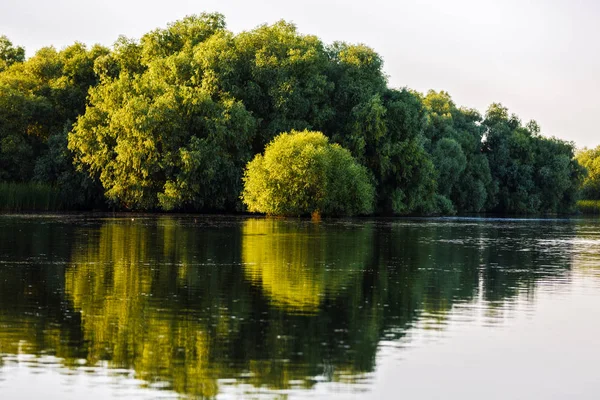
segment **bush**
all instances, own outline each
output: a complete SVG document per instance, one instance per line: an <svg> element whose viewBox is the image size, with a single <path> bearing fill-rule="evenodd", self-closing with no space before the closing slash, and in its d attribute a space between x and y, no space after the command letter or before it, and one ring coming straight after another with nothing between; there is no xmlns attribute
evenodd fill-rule
<svg viewBox="0 0 600 400"><path fill-rule="evenodd" d="M265 213L269 215L296 216L312 214L341 215L370 214L373 210L374 190L366 168L358 164L349 151L336 144L330 144L327 138L322 133L306 131L299 132L294 131L278 135L266 146L264 156L259 154L247 165L244 177L244 189L241 197L249 211Z"/></svg>

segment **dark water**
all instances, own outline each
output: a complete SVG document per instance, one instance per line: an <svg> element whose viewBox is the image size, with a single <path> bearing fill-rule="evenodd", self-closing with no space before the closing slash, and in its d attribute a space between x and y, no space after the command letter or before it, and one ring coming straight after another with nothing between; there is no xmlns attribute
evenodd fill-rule
<svg viewBox="0 0 600 400"><path fill-rule="evenodd" d="M0 216L0 399L214 398L521 399L600 399L600 220L487 220L469 219L411 220L361 220L320 222L216 217L105 218L100 217Z"/></svg>

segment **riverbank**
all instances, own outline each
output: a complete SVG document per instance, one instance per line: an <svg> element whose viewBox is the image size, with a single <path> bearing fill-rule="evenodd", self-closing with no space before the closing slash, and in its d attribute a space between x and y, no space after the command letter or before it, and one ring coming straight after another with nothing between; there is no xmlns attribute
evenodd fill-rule
<svg viewBox="0 0 600 400"><path fill-rule="evenodd" d="M12 183L0 182L0 214L29 214L46 213L75 214L101 214L141 216L172 215L197 215L260 216L264 214L253 214L245 212L236 212L217 210L209 210L198 213L193 213L182 211L168 212L159 210L138 212L134 211L105 208L92 208L70 207L60 189L54 186L42 183ZM374 214L363 216L370 218L405 217L427 218L434 217L454 217L463 218L467 217L480 218L519 218L567 216L575 216L579 214L588 215L600 215L600 200L579 200L576 206L576 213L516 214L474 213L452 214L406 214L400 215Z"/></svg>

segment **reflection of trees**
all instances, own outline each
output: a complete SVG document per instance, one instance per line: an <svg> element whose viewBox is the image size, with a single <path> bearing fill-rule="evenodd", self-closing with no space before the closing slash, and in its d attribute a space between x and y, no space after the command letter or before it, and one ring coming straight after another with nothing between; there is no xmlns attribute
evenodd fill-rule
<svg viewBox="0 0 600 400"><path fill-rule="evenodd" d="M137 377L150 382L167 382L177 392L209 398L218 392L217 379L228 378L276 389L290 388L291 382L302 381L306 388L313 384L307 377L323 376L334 381L374 370L377 348L383 338L402 337L423 319L433 320L439 330L456 303L473 302L502 316L493 310L525 293L530 299L540 281L550 280L567 273L571 255L568 241L560 245L540 241L537 237L571 237L573 228L567 224L557 227L547 224L425 223L395 222L311 224L307 222L254 219L240 221L199 219L199 223L182 219L161 218L128 220L116 219L69 229L57 224L32 224L24 234L8 238L8 233L0 233L1 238L13 241L1 257L14 260L38 254L62 263L42 268L34 264L12 269L0 267L0 353L28 352L38 354L50 350L70 364L83 357L91 364L107 360L110 367L134 368ZM20 339L30 343L25 351L16 347Z"/></svg>
<svg viewBox="0 0 600 400"><path fill-rule="evenodd" d="M545 223L526 222L521 224L495 223L430 223L425 224L411 223L398 223L384 224L377 230L374 265L380 266L372 275L366 274L365 278L377 282L368 286L378 288L372 294L377 302L390 304L384 310L386 321L381 325L388 329L403 332L403 321L408 327L423 314L443 321L447 313L458 303L471 302L481 296L480 306L492 310L522 293L531 297L538 282L567 273L570 262L568 249L563 247L551 250L538 239L541 231L546 237L556 234L569 235L573 228L567 224L556 226ZM384 265L395 265L390 268Z"/></svg>
<svg viewBox="0 0 600 400"><path fill-rule="evenodd" d="M78 357L80 353L81 335L78 324L79 315L74 313L69 303L64 301L64 270L70 256L70 242L63 239L73 234L73 229L68 224L52 223L36 217L26 218L3 217L0 221L0 354L38 353L59 354L70 360Z"/></svg>
<svg viewBox="0 0 600 400"><path fill-rule="evenodd" d="M485 243L485 247L480 251L483 264L482 273L483 298L490 308L516 297L522 295L532 299L539 284L551 278L558 282L557 278L566 276L570 273L571 265L571 259L570 255L572 246L571 239L574 233L575 226L571 222L533 221L507 222L499 224L493 229L487 229L482 232L482 239ZM548 243L548 239L556 239L563 238L560 242Z"/></svg>
<svg viewBox="0 0 600 400"><path fill-rule="evenodd" d="M333 337L336 326L344 327L343 321L332 322L326 313L311 316L289 313L289 306L299 307L290 311L308 311L307 304L315 311L317 306L311 298L289 296L285 290L296 283L283 282L286 297L283 308L269 306L262 294L246 281L240 267L240 246L239 225L226 230L177 224L168 219L155 224L112 222L80 235L90 239L79 244L72 258L72 267L66 272L66 288L76 308L81 310L84 336L88 346L87 360L93 364L101 360L109 360L112 367L133 367L140 378L150 381L167 381L179 392L210 397L216 394L218 378L239 378L240 373L249 372L248 383L277 389L288 388L291 381L304 381L307 376L322 375L326 367L330 370L352 364L352 356L346 347L337 345ZM272 228L289 239L290 243L270 242L281 249L280 256L288 259L287 251L296 255L289 258L304 263L291 270L301 275L291 275L292 281L315 288L313 293L317 300L338 294L358 281L370 248L370 227L348 228L345 235L327 234L312 224L298 230L298 225L274 225L266 220L243 227L243 238ZM266 250L265 243L256 242L258 252L243 255L246 261ZM327 357L323 357L323 342L334 348Z"/></svg>
<svg viewBox="0 0 600 400"><path fill-rule="evenodd" d="M0 366L3 354L38 354L42 353L64 357L68 366L81 355L82 336L79 327L79 314L75 313L63 299L60 286L50 277L64 276L64 266L45 266L42 271L34 271L24 268L21 264L10 268L0 267L0 332Z"/></svg>
<svg viewBox="0 0 600 400"><path fill-rule="evenodd" d="M216 379L228 373L228 367L220 353L222 347L219 342L238 331L243 315L247 314L245 306L223 295L223 283L229 282L233 291L239 290L240 279L233 277L231 266L236 258L236 234L225 228L221 233L207 227L181 226L168 218L149 224L121 222L105 223L95 237L90 231L91 240L79 247L72 257L72 266L66 273L66 287L75 307L82 311L84 337L89 344L87 358L92 365L100 360L109 360L111 367L134 368L138 377L148 381L168 381L174 390L183 393L211 397L217 394ZM207 272L207 263L214 262L222 265Z"/></svg>
<svg viewBox="0 0 600 400"><path fill-rule="evenodd" d="M572 239L574 249L572 257L573 261L573 265L577 268L578 272L586 276L600 277L600 243L599 230L598 225L600 221L596 218L587 218L579 220L576 226L576 237Z"/></svg>
<svg viewBox="0 0 600 400"><path fill-rule="evenodd" d="M332 297L338 296L357 273L365 269L372 245L372 227L366 225L356 229L327 229L319 224L305 223L292 223L283 220L265 219L248 219L243 223L242 257L245 271L250 280L260 286L273 304L290 312L315 313L325 296Z"/></svg>

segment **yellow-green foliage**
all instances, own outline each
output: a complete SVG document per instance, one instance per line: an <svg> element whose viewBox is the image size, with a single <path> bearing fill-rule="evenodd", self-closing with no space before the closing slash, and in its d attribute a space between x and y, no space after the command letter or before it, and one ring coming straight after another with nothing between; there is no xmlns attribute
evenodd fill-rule
<svg viewBox="0 0 600 400"><path fill-rule="evenodd" d="M576 198L600 199L600 164L595 153L583 154L579 160L590 172L581 197L577 196L584 171L574 157L574 144L541 135L541 128L533 121L524 125L501 104L493 103L485 114L456 106L448 93L431 92L424 96L406 88L398 90L388 87L381 57L369 47L338 42L328 45L313 35L301 35L293 24L282 21L236 34L227 30L224 16L215 12L186 17L144 35L138 40L121 37L111 49L77 43L60 51L48 46L25 60L24 49L0 37L0 182L43 182L61 187L65 207L94 208L108 202L111 206L128 210L241 211L242 178L246 164L280 133L317 127L330 139L344 148L364 167L377 190L375 208L382 214L447 213L457 212L532 213L567 212L574 208ZM313 210L334 214L364 213L370 210L368 185L344 179L364 172L357 170L335 179L319 180L334 170L313 165L317 159L338 157L345 167L353 165L345 152L313 149L316 154L304 154L310 162L299 181L281 183L284 193L244 192L249 208L275 214L303 214ZM262 162L259 157L252 167L258 171ZM275 175L292 173L283 169Z"/></svg>
<svg viewBox="0 0 600 400"><path fill-rule="evenodd" d="M244 177L244 187L242 199L250 212L258 212L274 215L295 216L316 213L332 215L350 215L371 213L373 209L374 193L366 168L358 164L349 151L336 144L330 144L327 138L321 132L293 131L278 136L266 146L264 155L257 155L247 166Z"/></svg>
<svg viewBox="0 0 600 400"><path fill-rule="evenodd" d="M577 202L577 209L581 212L585 214L600 214L600 200L581 200Z"/></svg>
<svg viewBox="0 0 600 400"><path fill-rule="evenodd" d="M593 149L588 149L586 148L579 152L576 156L577 161L586 169L587 175L583 181L581 189L582 193L581 194L584 199L600 199L600 146Z"/></svg>
<svg viewBox="0 0 600 400"><path fill-rule="evenodd" d="M21 211L56 211L62 208L59 190L51 186L39 183L0 183L0 211L20 212Z"/></svg>
<svg viewBox="0 0 600 400"><path fill-rule="evenodd" d="M243 223L242 259L245 273L251 282L260 286L272 304L291 313L316 314L326 295L337 295L350 285L366 266L372 243L371 227L367 225L359 229L347 229L342 231L322 229L321 224L293 225L279 219L264 218L266 219L249 219ZM337 264L336 268L330 267Z"/></svg>

